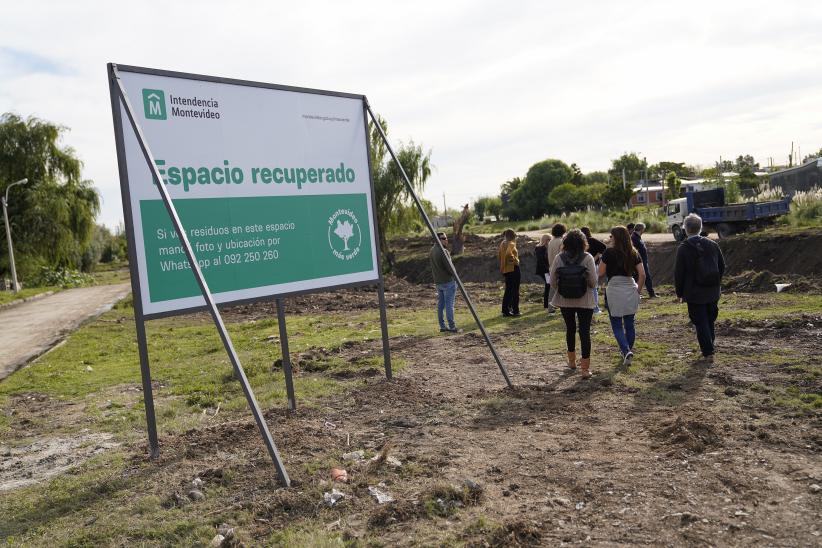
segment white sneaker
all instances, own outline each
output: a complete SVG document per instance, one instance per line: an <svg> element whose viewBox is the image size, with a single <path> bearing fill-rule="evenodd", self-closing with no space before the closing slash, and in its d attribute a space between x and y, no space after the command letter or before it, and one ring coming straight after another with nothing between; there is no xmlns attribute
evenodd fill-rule
<svg viewBox="0 0 822 548"><path fill-rule="evenodd" d="M633 354L630 350L624 357L623 362L623 366L630 366L632 362Z"/></svg>

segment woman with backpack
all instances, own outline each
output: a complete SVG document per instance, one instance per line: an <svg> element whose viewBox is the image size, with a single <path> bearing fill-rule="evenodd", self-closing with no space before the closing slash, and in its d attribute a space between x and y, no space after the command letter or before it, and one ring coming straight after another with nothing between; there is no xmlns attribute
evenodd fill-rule
<svg viewBox="0 0 822 548"><path fill-rule="evenodd" d="M572 369L576 369L575 339L578 330L581 346L580 370L583 378L591 378L590 365L591 342L590 329L595 305L591 289L597 285L597 272L593 257L587 251L587 240L580 230L575 229L568 232L564 238L561 253L557 255L550 267L550 286L556 289L551 303L560 309L566 325L566 339L568 366Z"/></svg>
<svg viewBox="0 0 822 548"><path fill-rule="evenodd" d="M623 359L623 365L629 366L633 358L633 348L635 340L635 315L638 309L645 275L641 256L632 244L628 229L622 226L618 226L611 229L610 245L603 254L599 266L598 275L607 277L606 296L606 306L608 310L612 329Z"/></svg>

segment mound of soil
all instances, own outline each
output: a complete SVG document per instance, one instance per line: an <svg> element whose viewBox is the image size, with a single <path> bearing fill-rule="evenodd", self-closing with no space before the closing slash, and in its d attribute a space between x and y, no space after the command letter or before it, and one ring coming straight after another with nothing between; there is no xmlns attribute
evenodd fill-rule
<svg viewBox="0 0 822 548"><path fill-rule="evenodd" d="M499 271L498 250L502 241L502 236L484 237L470 234L466 236L464 251L461 255L452 258L458 274L463 282L499 282L502 278ZM430 238L420 237L416 238L401 238L391 241L395 259L393 274L399 277L415 283L433 283L428 253L432 245ZM519 235L516 240L520 261L523 283L539 283L542 279L535 274L536 264L534 249L538 241L526 235Z"/></svg>
<svg viewBox="0 0 822 548"><path fill-rule="evenodd" d="M756 292L775 291L774 283L792 283L787 292L822 292L822 281L817 279L822 265L822 230L809 230L789 235L770 232L732 237L719 241L726 263L727 290ZM467 235L464 254L453 258L459 276L465 282L500 282L497 254L502 236L488 237ZM395 260L393 275L413 283L432 283L428 252L432 244L429 237L401 238L391 241ZM648 243L650 270L656 285L673 283L674 265L679 242L671 241L662 243ZM536 261L534 251L538 241L526 235L519 235L517 239L523 283L541 284L543 279L535 274Z"/></svg>
<svg viewBox="0 0 822 548"><path fill-rule="evenodd" d="M694 453L702 453L706 448L717 445L721 442L719 437L711 426L695 420L685 420L678 416L675 419L662 423L661 427L656 433L656 437L665 444L681 448Z"/></svg>
<svg viewBox="0 0 822 548"><path fill-rule="evenodd" d="M726 276L737 276L747 272L768 272L775 277L774 282L793 283L817 292L821 285L817 278L822 269L822 232L815 230L808 231L789 235L770 232L764 232L754 235L745 235L728 238L718 241L726 263ZM673 241L660 244L648 244L649 264L655 284L673 284L674 267L678 243ZM771 280L756 280L756 284L767 285ZM756 291L756 289L736 289L740 291ZM769 290L775 291L774 285L770 285ZM803 291L797 288L793 291Z"/></svg>
<svg viewBox="0 0 822 548"><path fill-rule="evenodd" d="M768 270L758 272L747 271L723 280L723 289L729 291L757 293L773 292L777 290L777 284L791 284L782 289L782 292L797 293L822 292L822 281L804 277L782 274L777 275Z"/></svg>

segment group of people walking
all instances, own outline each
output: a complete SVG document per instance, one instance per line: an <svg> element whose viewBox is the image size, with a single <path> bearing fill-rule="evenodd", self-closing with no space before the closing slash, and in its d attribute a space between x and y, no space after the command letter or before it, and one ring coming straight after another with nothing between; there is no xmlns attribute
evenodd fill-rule
<svg viewBox="0 0 822 548"><path fill-rule="evenodd" d="M648 266L648 254L642 238L645 224L612 227L607 244L595 239L587 227L568 231L562 223L552 226L551 234L543 234L535 250L537 275L544 280L543 306L551 313L560 310L566 329L567 365L573 370L579 369L583 378L591 378L591 326L594 314L600 312L598 288L603 281L605 288L605 303L614 337L622 358L623 365L630 365L634 356L636 335L635 320L644 287L650 297L656 297ZM687 237L677 251L674 278L678 301L687 303L689 317L696 330L697 337L704 360L713 361L715 335L714 324L717 318L721 279L725 268L724 260L718 244L702 236L702 219L692 213L683 222ZM506 283L502 303L502 316L519 316L520 261L514 231L509 229L504 232L498 255L500 270ZM456 331L453 321L453 302L456 289L455 282L438 244L431 249L431 260L439 295L438 314L441 331ZM579 361L576 349L577 335L580 342ZM438 233L442 243L448 242L443 233Z"/></svg>

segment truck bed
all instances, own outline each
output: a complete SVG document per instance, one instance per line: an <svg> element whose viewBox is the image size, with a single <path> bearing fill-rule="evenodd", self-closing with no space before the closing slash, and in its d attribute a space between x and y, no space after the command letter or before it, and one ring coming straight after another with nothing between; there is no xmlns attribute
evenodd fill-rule
<svg viewBox="0 0 822 548"><path fill-rule="evenodd" d="M761 202L728 205L726 206L697 208L696 213L702 217L704 223L728 223L744 221L753 221L781 215L789 212L789 200L777 200L779 201Z"/></svg>

